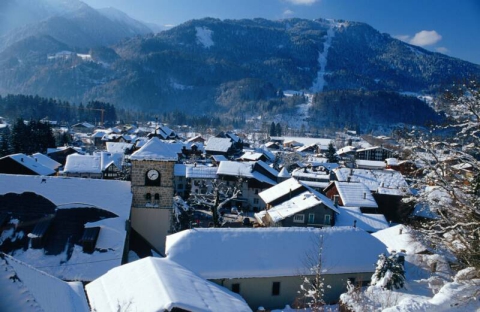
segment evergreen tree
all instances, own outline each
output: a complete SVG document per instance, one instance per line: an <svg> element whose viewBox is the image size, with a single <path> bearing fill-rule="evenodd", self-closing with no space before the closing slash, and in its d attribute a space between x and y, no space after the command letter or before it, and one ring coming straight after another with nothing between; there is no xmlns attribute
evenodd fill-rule
<svg viewBox="0 0 480 312"><path fill-rule="evenodd" d="M328 146L328 149L326 155L327 158L329 163L337 163L338 161L336 154L336 152L335 148L333 144L333 142L330 142Z"/></svg>
<svg viewBox="0 0 480 312"><path fill-rule="evenodd" d="M0 157L2 157L10 154L11 153L10 140L10 130L8 126L4 129L4 131L0 138L1 139L0 148Z"/></svg>
<svg viewBox="0 0 480 312"><path fill-rule="evenodd" d="M28 142L27 144L28 136L28 128L25 124L22 118L18 118L13 125L10 138L11 140L10 144L12 148L12 152L15 153L23 153L27 148Z"/></svg>
<svg viewBox="0 0 480 312"><path fill-rule="evenodd" d="M277 122L276 127L276 135L278 136L282 136L282 128L279 122L278 124Z"/></svg>
<svg viewBox="0 0 480 312"><path fill-rule="evenodd" d="M269 136L272 137L277 135L276 130L276 126L274 122L272 122L270 127Z"/></svg>
<svg viewBox="0 0 480 312"><path fill-rule="evenodd" d="M377 262L376 270L372 276L371 285L377 285L385 289L392 290L393 288L398 289L403 288L405 281L404 258L403 254L399 253L395 253L387 257L387 256L383 254L379 255L379 258Z"/></svg>

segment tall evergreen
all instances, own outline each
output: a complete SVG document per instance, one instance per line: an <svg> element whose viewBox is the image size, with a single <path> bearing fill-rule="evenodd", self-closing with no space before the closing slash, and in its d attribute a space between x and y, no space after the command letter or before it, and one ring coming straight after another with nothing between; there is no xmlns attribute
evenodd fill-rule
<svg viewBox="0 0 480 312"><path fill-rule="evenodd" d="M329 163L334 163L338 162L337 156L336 155L336 151L334 146L332 142L330 142L328 146L328 149L326 155L327 158Z"/></svg>
<svg viewBox="0 0 480 312"><path fill-rule="evenodd" d="M276 130L276 126L274 122L271 123L271 124L269 133L270 137L276 136L277 134Z"/></svg>
<svg viewBox="0 0 480 312"><path fill-rule="evenodd" d="M282 136L282 128L279 122L278 124L277 122L276 127L276 136Z"/></svg>

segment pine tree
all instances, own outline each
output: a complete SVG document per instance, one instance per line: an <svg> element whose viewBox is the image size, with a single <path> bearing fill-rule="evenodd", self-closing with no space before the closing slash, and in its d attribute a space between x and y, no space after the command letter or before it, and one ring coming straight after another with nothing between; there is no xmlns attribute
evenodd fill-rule
<svg viewBox="0 0 480 312"><path fill-rule="evenodd" d="M4 130L3 134L1 135L0 152L0 157L2 157L10 154L11 153L10 140L10 131L8 125Z"/></svg>
<svg viewBox="0 0 480 312"><path fill-rule="evenodd" d="M377 285L385 289L392 290L393 288L398 289L403 288L405 281L404 258L403 254L394 253L388 257L384 254L379 255L379 258L377 262L376 270L372 276L371 285Z"/></svg>
<svg viewBox="0 0 480 312"><path fill-rule="evenodd" d="M336 154L336 152L335 148L333 144L333 142L330 142L328 146L328 149L326 155L327 158L329 163L337 163L338 161Z"/></svg>
<svg viewBox="0 0 480 312"><path fill-rule="evenodd" d="M279 122L278 124L277 122L276 127L276 136L282 136L282 128Z"/></svg>
<svg viewBox="0 0 480 312"><path fill-rule="evenodd" d="M270 131L269 133L270 137L276 136L277 135L276 130L276 126L274 122L272 122L270 127Z"/></svg>

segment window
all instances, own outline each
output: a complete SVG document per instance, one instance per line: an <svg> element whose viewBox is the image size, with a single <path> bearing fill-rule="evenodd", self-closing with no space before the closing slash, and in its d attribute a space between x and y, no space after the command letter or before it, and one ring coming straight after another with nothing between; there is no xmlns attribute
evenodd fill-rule
<svg viewBox="0 0 480 312"><path fill-rule="evenodd" d="M304 219L305 215L303 214L296 214L298 215L294 215L293 222L300 223L304 223Z"/></svg>
<svg viewBox="0 0 480 312"><path fill-rule="evenodd" d="M273 282L272 287L272 296L278 296L280 293L280 282Z"/></svg>
<svg viewBox="0 0 480 312"><path fill-rule="evenodd" d="M258 198L254 198L254 202L253 200L254 204L258 204L259 203L259 199Z"/></svg>
<svg viewBox="0 0 480 312"><path fill-rule="evenodd" d="M181 190L182 188L183 190L183 184L178 184L178 187L177 188Z"/></svg>
<svg viewBox="0 0 480 312"><path fill-rule="evenodd" d="M324 220L325 218L324 224L329 225L331 224L331 216L329 215L325 215Z"/></svg>
<svg viewBox="0 0 480 312"><path fill-rule="evenodd" d="M255 189L255 194L258 194L259 190L258 192L258 189Z"/></svg>
<svg viewBox="0 0 480 312"><path fill-rule="evenodd" d="M152 197L151 194L152 193L148 193L145 195L145 199L148 201L146 202L150 202Z"/></svg>
<svg viewBox="0 0 480 312"><path fill-rule="evenodd" d="M236 293L240 293L240 284L238 283L233 283L231 287L232 292Z"/></svg>
<svg viewBox="0 0 480 312"><path fill-rule="evenodd" d="M156 204L160 203L159 202L160 195L157 193L155 193L154 198L155 205Z"/></svg>
<svg viewBox="0 0 480 312"><path fill-rule="evenodd" d="M315 214L313 213L309 213L308 219L308 223L313 224L315 223Z"/></svg>

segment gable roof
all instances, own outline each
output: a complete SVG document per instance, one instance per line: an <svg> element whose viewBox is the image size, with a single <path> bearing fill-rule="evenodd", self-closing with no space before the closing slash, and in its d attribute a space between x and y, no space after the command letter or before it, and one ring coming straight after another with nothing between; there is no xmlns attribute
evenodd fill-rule
<svg viewBox="0 0 480 312"><path fill-rule="evenodd" d="M26 155L22 153L17 153L19 154L14 154L6 156L0 159L9 158L39 175L46 175L46 176L55 174L55 170L48 167L39 162L34 158Z"/></svg>
<svg viewBox="0 0 480 312"><path fill-rule="evenodd" d="M65 165L63 173L93 173L102 174L101 160L101 156L99 154L93 155L88 155L72 154L67 156Z"/></svg>
<svg viewBox="0 0 480 312"><path fill-rule="evenodd" d="M9 193L18 194L29 192L42 196L57 206L57 209L94 208L102 209L113 213L119 217L109 218L85 224L85 227L101 227L97 242L96 247L103 251L95 251L91 254L84 253L81 246L74 245L70 259L66 261L65 252L58 255L45 255L42 249L29 249L16 252L15 257L34 266L39 267L56 277L68 280L79 280L88 281L92 280L116 266L121 265L126 238L125 223L129 218L132 199L130 182L113 180L88 179L18 175L10 175L0 174L0 195L4 195Z"/></svg>
<svg viewBox="0 0 480 312"><path fill-rule="evenodd" d="M389 224L385 218L384 214L367 214L361 212L360 208L356 207L344 207L340 206L336 208L341 212L336 216L335 225L338 226L353 226L355 222L355 226L368 232L376 232L388 228Z"/></svg>
<svg viewBox="0 0 480 312"><path fill-rule="evenodd" d="M178 161L178 154L181 153L181 145L169 143L167 143L155 137L152 138L138 150L131 155L130 158L132 160L144 160L167 161Z"/></svg>
<svg viewBox="0 0 480 312"><path fill-rule="evenodd" d="M336 176L338 181L347 181L349 178L351 182L360 182L366 185L372 192L376 192L380 194L403 196L410 194L409 186L408 185L401 173L394 170L386 169L388 170L374 170L360 169L338 168L333 170Z"/></svg>
<svg viewBox="0 0 480 312"><path fill-rule="evenodd" d="M299 181L294 178L289 179L284 181L270 188L259 193L259 195L264 202L268 204L281 197L287 195L287 194L303 187L305 187Z"/></svg>
<svg viewBox="0 0 480 312"><path fill-rule="evenodd" d="M86 289L92 308L97 311L118 311L118 304L123 304L136 311L171 311L174 307L188 311L234 311L252 311L242 297L220 286L202 278L178 264L163 258L156 258L148 257L113 269L96 280L87 285Z"/></svg>
<svg viewBox="0 0 480 312"><path fill-rule="evenodd" d="M68 283L36 269L8 255L0 254L0 311L44 311L73 312L90 311L87 302L81 282L74 282Z"/></svg>
<svg viewBox="0 0 480 312"><path fill-rule="evenodd" d="M361 207L378 208L378 205L375 200L373 196L367 186L362 183L354 182L343 182L335 181L334 183L337 190L342 200L343 206L350 207Z"/></svg>
<svg viewBox="0 0 480 312"><path fill-rule="evenodd" d="M36 153L31 156L35 159L35 160L44 166L53 170L55 170L59 168L62 164L43 154L39 153Z"/></svg>
<svg viewBox="0 0 480 312"><path fill-rule="evenodd" d="M230 138L226 138L210 137L206 143L205 150L207 151L224 152L226 153L232 147L233 143L231 139Z"/></svg>
<svg viewBox="0 0 480 312"><path fill-rule="evenodd" d="M325 198L321 198L314 193L307 189L306 191L287 200L280 204L275 206L267 211L268 216L269 215L273 222L278 222L297 213L301 212L305 210L316 206L322 203L333 210L338 213L339 211L333 205L329 205L330 200L328 198L328 202L324 202Z"/></svg>
<svg viewBox="0 0 480 312"><path fill-rule="evenodd" d="M130 143L118 142L106 142L106 148L108 152L113 153L125 153L126 150L130 150L133 148L134 144Z"/></svg>
<svg viewBox="0 0 480 312"><path fill-rule="evenodd" d="M304 274L309 268L305 267L305 255L317 255L319 238L323 236L322 257L322 268L326 274L335 274L365 272L373 272L378 255L386 251L385 246L365 231L351 227L336 227L320 229L291 227L292 228L243 228L239 229L223 228L202 228L183 231L167 236L166 245L166 258L177 263L207 279L267 277L296 276Z"/></svg>
<svg viewBox="0 0 480 312"><path fill-rule="evenodd" d="M245 162L225 161L221 161L218 167L217 171L217 175L225 175L230 176L241 177L251 179L255 179L261 182L265 182L274 186L277 182L269 177L253 169L257 163L263 168L267 170L269 174L274 174L276 177L277 172L261 161L257 162Z"/></svg>

